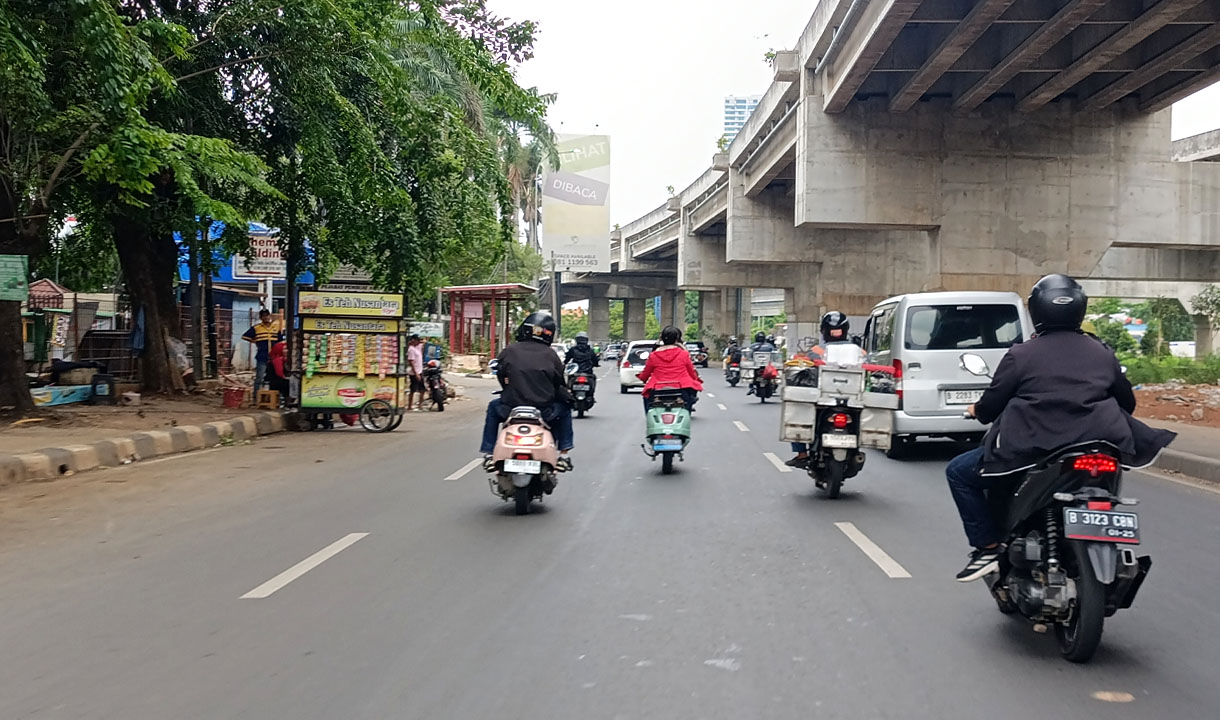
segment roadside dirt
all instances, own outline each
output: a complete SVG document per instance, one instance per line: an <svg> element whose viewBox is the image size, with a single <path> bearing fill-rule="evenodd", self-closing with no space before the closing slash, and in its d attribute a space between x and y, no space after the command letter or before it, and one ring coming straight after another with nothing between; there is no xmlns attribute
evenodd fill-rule
<svg viewBox="0 0 1220 720"><path fill-rule="evenodd" d="M1207 385L1185 385L1174 383L1141 385L1136 391L1137 403L1136 417L1178 422L1203 427L1220 428L1220 387Z"/></svg>

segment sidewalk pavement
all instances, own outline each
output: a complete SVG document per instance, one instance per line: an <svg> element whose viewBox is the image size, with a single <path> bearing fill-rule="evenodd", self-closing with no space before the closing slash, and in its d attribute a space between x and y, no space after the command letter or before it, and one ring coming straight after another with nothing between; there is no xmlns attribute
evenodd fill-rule
<svg viewBox="0 0 1220 720"><path fill-rule="evenodd" d="M1149 425L1178 432L1178 436L1170 446L1161 453L1154 465L1158 469L1176 472L1198 479L1220 484L1220 429L1174 422L1150 419L1142 419Z"/></svg>
<svg viewBox="0 0 1220 720"><path fill-rule="evenodd" d="M119 434L123 432L105 428L24 428L18 433L0 433L0 488L13 484L50 479L99 467L110 467L128 464L134 461L221 445L227 442L248 440L257 436L280 432L286 428L285 413L278 411L250 413L217 421ZM68 437L72 444L63 444ZM49 446L35 450L44 443Z"/></svg>

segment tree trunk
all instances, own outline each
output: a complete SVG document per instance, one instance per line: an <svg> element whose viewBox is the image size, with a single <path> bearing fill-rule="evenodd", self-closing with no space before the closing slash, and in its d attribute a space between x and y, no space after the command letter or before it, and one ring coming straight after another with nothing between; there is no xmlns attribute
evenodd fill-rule
<svg viewBox="0 0 1220 720"><path fill-rule="evenodd" d="M132 299L133 317L142 307L144 311L145 347L140 359L142 388L147 392L163 393L184 390L182 375L172 364L167 339L181 335L177 306L172 293L172 274L177 268L177 248L171 236L163 237L141 222L122 214L115 214L112 218L119 257L128 291Z"/></svg>
<svg viewBox="0 0 1220 720"><path fill-rule="evenodd" d="M22 322L19 301L0 301L0 408L13 408L19 415L34 411L34 405L28 389L28 382L25 376L24 346L22 340ZM22 210L6 184L0 194L0 219L14 218L13 222L0 222L0 254L28 255L33 265L36 241L46 224L45 219L15 220ZM39 204L36 209L29 211L29 215L36 215L45 211Z"/></svg>

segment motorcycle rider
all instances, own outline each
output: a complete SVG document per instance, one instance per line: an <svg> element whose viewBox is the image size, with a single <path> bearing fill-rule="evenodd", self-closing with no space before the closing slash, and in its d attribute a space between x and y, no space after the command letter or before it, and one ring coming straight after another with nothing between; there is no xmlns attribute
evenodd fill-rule
<svg viewBox="0 0 1220 720"><path fill-rule="evenodd" d="M652 390L658 388L670 389L681 388L685 405L692 413L698 398L697 392L702 390L702 382L690 358L689 353L682 344L682 331L673 325L664 327L661 333L661 346L650 353L644 368L638 374L638 378L646 383L643 392L645 413L648 409Z"/></svg>
<svg viewBox="0 0 1220 720"><path fill-rule="evenodd" d="M599 358L594 348L590 346L588 332L579 332L575 338L575 343L565 354L564 364L575 362L578 367L577 372L589 375L589 389L591 396L595 395L596 383L597 378L593 371L594 368L599 366Z"/></svg>
<svg viewBox="0 0 1220 720"><path fill-rule="evenodd" d="M556 330L555 320L548 313L536 312L528 316L516 331L516 341L505 348L499 355L496 377L502 390L501 396L493 399L488 405L481 446L486 468L490 465L500 427L512 409L519 406L531 406L539 409L552 430L560 452L559 470L572 470L572 464L568 454L575 444L571 408L571 395L566 385L563 365L551 347Z"/></svg>
<svg viewBox="0 0 1220 720"><path fill-rule="evenodd" d="M986 490L1009 483L1012 475L1028 469L1062 446L1095 440L1110 442L1121 450L1123 463L1138 467L1149 463L1177 434L1150 427L1130 416L1137 404L1133 390L1112 350L1080 329L1089 299L1077 282L1064 274L1046 275L1033 286L1027 303L1036 334L1030 341L1012 346L996 368L989 388L966 412L990 427L981 447L956 456L945 469L948 482L972 550L968 563L956 576L957 582L970 582L998 569L1002 540L993 524L986 499Z"/></svg>
<svg viewBox="0 0 1220 720"><path fill-rule="evenodd" d="M815 362L826 357L826 346L832 344L850 344L850 323L847 316L843 313L838 311L830 311L823 315L820 322L821 342L808 350L805 355L809 360ZM808 464L810 444L793 442L790 448L797 454L785 463L789 467L802 468ZM863 362L865 355L864 350L853 344L852 347L856 349L859 361Z"/></svg>
<svg viewBox="0 0 1220 720"><path fill-rule="evenodd" d="M728 368L733 365L740 365L742 358L742 351L739 345L736 336L732 336L729 340L729 344L724 353L724 364L727 375Z"/></svg>
<svg viewBox="0 0 1220 720"><path fill-rule="evenodd" d="M754 341L748 348L749 357L752 358L755 352L767 352L774 353L776 350L773 340L768 338L766 334L762 332L757 332L754 337ZM757 368L755 371L755 381L750 382L750 386L747 391L747 395L752 395L755 391L755 383L759 374L764 372L765 368Z"/></svg>

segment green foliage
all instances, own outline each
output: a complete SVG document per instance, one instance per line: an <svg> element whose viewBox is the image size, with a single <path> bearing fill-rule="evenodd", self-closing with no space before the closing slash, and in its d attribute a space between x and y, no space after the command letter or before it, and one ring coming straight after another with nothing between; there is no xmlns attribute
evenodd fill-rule
<svg viewBox="0 0 1220 720"><path fill-rule="evenodd" d="M618 300L613 300L609 302L609 328L610 339L620 341L625 340L624 323L624 301Z"/></svg>
<svg viewBox="0 0 1220 720"><path fill-rule="evenodd" d="M118 258L112 238L107 234L95 232L93 226L84 226L80 231L72 233L53 246L50 251L40 255L32 268L32 275L37 278L49 278L76 292L98 292L112 288L119 279L119 267Z"/></svg>
<svg viewBox="0 0 1220 720"><path fill-rule="evenodd" d="M1091 329L1086 322L1085 330L1090 331L1106 343L1117 353L1132 353L1136 351L1137 344L1134 338L1130 335L1122 324L1105 317L1101 317L1091 321Z"/></svg>
<svg viewBox="0 0 1220 720"><path fill-rule="evenodd" d="M1127 377L1133 384L1160 383L1176 380L1189 384L1220 384L1220 355L1212 355L1199 360L1174 357L1121 356L1122 362L1127 368Z"/></svg>
<svg viewBox="0 0 1220 720"><path fill-rule="evenodd" d="M727 135L722 134L717 140L716 144L718 152L723 152L727 150L730 144L730 141Z"/></svg>
<svg viewBox="0 0 1220 720"><path fill-rule="evenodd" d="M1122 308L1121 300L1118 298L1091 298L1089 303L1088 312L1094 314L1111 315L1119 312Z"/></svg>
<svg viewBox="0 0 1220 720"><path fill-rule="evenodd" d="M1212 323L1220 323L1220 285L1213 284L1206 287L1191 300L1191 305L1194 312L1208 317Z"/></svg>
<svg viewBox="0 0 1220 720"><path fill-rule="evenodd" d="M1170 349L1167 342L1163 342L1160 324L1157 320L1153 320L1147 323L1145 333L1139 342L1140 351L1144 356L1157 357L1166 357L1170 355Z"/></svg>
<svg viewBox="0 0 1220 720"><path fill-rule="evenodd" d="M645 315L644 319L645 331L645 339L659 339L661 328L658 317L654 311L655 307L651 301L645 303Z"/></svg>
<svg viewBox="0 0 1220 720"><path fill-rule="evenodd" d="M1156 298L1132 306L1129 311L1132 316L1142 320L1149 324L1156 322L1162 332L1158 332L1158 339L1162 336L1166 342L1177 342L1193 340L1194 336L1193 320L1178 300L1169 298Z"/></svg>

